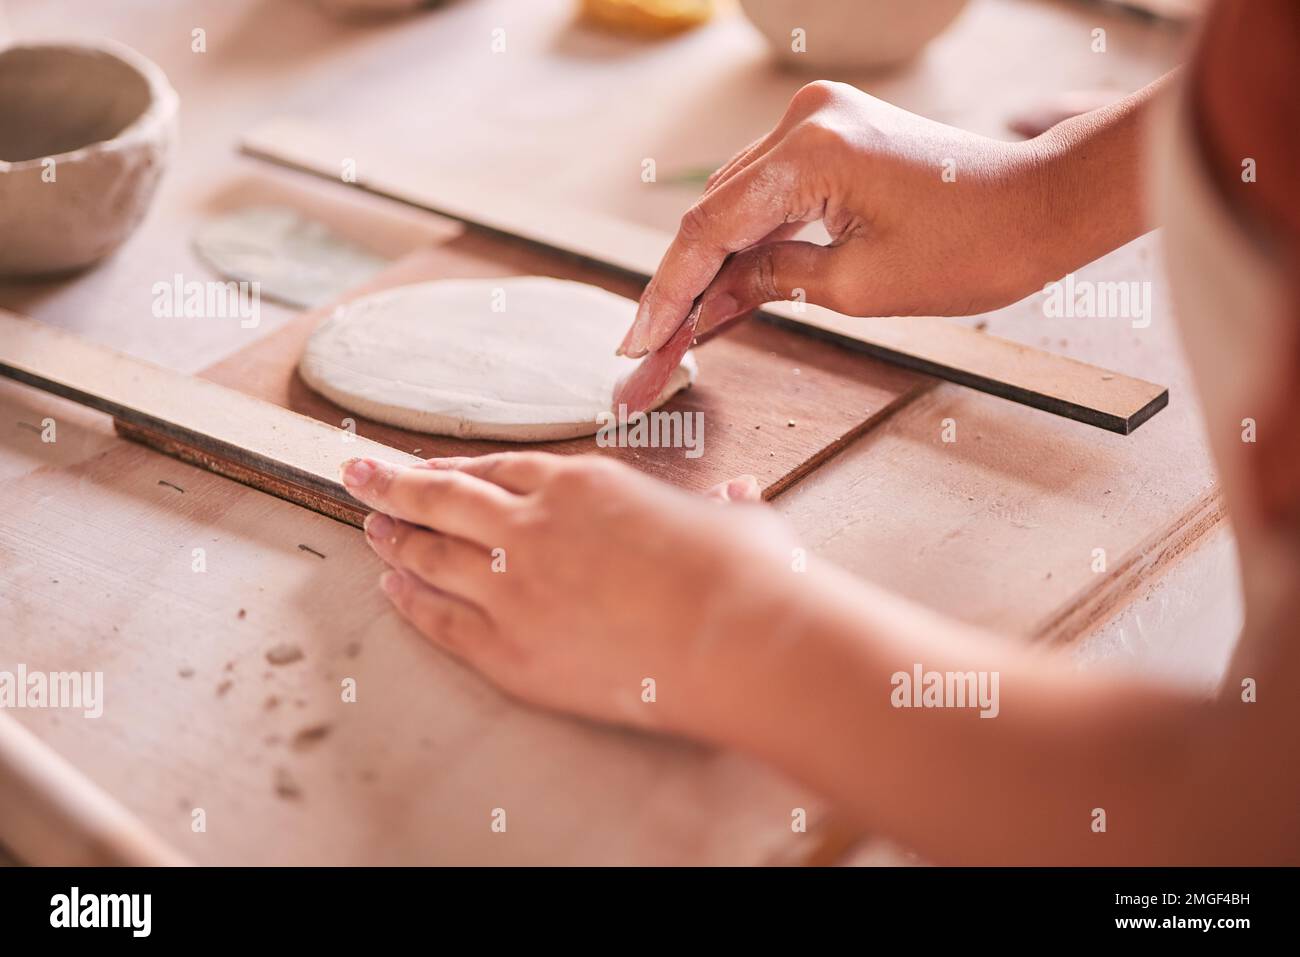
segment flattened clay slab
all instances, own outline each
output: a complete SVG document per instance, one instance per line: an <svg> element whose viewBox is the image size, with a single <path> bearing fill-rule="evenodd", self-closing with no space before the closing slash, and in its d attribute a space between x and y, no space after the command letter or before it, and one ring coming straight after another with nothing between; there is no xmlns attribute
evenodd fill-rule
<svg viewBox="0 0 1300 957"><path fill-rule="evenodd" d="M336 310L311 336L299 366L300 375L312 389L358 415L422 433L510 441L547 441L595 434L611 406L617 382L637 364L614 353L632 320L636 305L630 300L585 283L536 276L489 279L442 280L400 286L356 300ZM653 405L659 405L695 380L694 358L686 354Z"/></svg>

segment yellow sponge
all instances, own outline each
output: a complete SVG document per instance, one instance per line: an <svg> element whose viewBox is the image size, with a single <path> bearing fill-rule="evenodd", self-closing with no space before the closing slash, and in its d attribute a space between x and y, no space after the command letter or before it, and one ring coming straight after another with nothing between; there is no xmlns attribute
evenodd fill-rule
<svg viewBox="0 0 1300 957"><path fill-rule="evenodd" d="M714 0L580 0L581 13L587 21L619 31L641 36L660 36L684 31L705 22L713 14Z"/></svg>

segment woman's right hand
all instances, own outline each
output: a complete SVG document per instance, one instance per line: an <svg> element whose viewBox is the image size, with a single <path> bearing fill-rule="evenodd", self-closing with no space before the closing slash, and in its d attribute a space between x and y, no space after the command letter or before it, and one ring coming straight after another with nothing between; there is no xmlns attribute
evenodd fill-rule
<svg viewBox="0 0 1300 957"><path fill-rule="evenodd" d="M703 294L696 334L711 330L771 300L805 300L850 315L967 315L1005 305L1041 288L1044 278L1043 240L1053 227L1038 141L1008 144L927 120L840 83L815 82L799 90L777 127L711 176L704 196L684 216L677 234L641 300L637 315L620 351L635 358L660 349L683 323L695 300ZM832 240L829 246L788 240L804 223L822 220Z"/></svg>

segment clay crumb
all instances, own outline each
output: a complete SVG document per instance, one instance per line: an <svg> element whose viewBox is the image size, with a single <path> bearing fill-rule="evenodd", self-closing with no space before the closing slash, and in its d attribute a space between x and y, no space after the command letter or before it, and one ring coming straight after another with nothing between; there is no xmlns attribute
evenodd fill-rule
<svg viewBox="0 0 1300 957"><path fill-rule="evenodd" d="M796 425L796 421L793 419L789 419L787 422L787 427L794 428Z"/></svg>
<svg viewBox="0 0 1300 957"><path fill-rule="evenodd" d="M304 656L303 652L297 645L285 642L278 644L266 652L266 660L273 665L286 665L301 660Z"/></svg>
<svg viewBox="0 0 1300 957"><path fill-rule="evenodd" d="M316 556L321 559L326 559L326 555L309 546L304 544L299 544L298 549L302 551L307 552Z"/></svg>
<svg viewBox="0 0 1300 957"><path fill-rule="evenodd" d="M168 487L180 493L184 494L185 490L181 487L173 483L166 480L159 479L157 483L158 485Z"/></svg>
<svg viewBox="0 0 1300 957"><path fill-rule="evenodd" d="M975 330L982 332L987 330L989 326L988 320L981 320L976 322L974 326Z"/></svg>
<svg viewBox="0 0 1300 957"><path fill-rule="evenodd" d="M220 697L225 695L233 686L233 681L228 679L218 683L216 690L216 694Z"/></svg>
<svg viewBox="0 0 1300 957"><path fill-rule="evenodd" d="M241 620L245 619L247 615L246 609L240 608L237 614L237 618Z"/></svg>
<svg viewBox="0 0 1300 957"><path fill-rule="evenodd" d="M224 672L233 672L236 663L232 660L227 662L224 667Z"/></svg>
<svg viewBox="0 0 1300 957"><path fill-rule="evenodd" d="M278 696L272 695L266 698L263 705L264 709L268 711L273 710L279 706L280 700Z"/></svg>
<svg viewBox="0 0 1300 957"><path fill-rule="evenodd" d="M353 641L347 644L344 649L345 655L349 658L357 658L361 651L361 642Z"/></svg>
<svg viewBox="0 0 1300 957"><path fill-rule="evenodd" d="M287 769L283 767L275 767L273 774L273 783L275 792L279 797L290 800L295 800L301 797L302 792L298 784Z"/></svg>
<svg viewBox="0 0 1300 957"><path fill-rule="evenodd" d="M295 751L303 751L308 750L316 745L329 735L332 729L326 722L301 729L294 735L291 746Z"/></svg>
<svg viewBox="0 0 1300 957"><path fill-rule="evenodd" d="M178 669L178 675L182 678L188 679L194 676L195 671L192 667L184 666Z"/></svg>

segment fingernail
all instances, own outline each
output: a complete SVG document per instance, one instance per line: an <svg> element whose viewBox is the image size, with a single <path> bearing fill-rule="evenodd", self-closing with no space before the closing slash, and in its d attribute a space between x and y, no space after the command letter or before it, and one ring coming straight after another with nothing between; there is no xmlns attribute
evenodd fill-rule
<svg viewBox="0 0 1300 957"><path fill-rule="evenodd" d="M728 498L732 500L742 500L756 498L760 492L757 480L753 475L743 475L729 481L727 485Z"/></svg>
<svg viewBox="0 0 1300 957"><path fill-rule="evenodd" d="M361 488L367 485L376 472L375 464L371 460L355 458L345 462L342 471L343 483L350 488Z"/></svg>
<svg viewBox="0 0 1300 957"><path fill-rule="evenodd" d="M366 534L374 541L390 544L394 544L396 540L396 525L390 517L382 513L376 512L368 514L364 524Z"/></svg>
<svg viewBox="0 0 1300 957"><path fill-rule="evenodd" d="M616 350L616 355L621 356L626 355L637 327L637 322L635 321L629 328L620 344Z"/></svg>
<svg viewBox="0 0 1300 957"><path fill-rule="evenodd" d="M621 348L621 354L630 358L640 358L649 352L649 339L653 323L653 313L651 292L648 288L638 306L635 320L626 337Z"/></svg>
<svg viewBox="0 0 1300 957"><path fill-rule="evenodd" d="M621 355L634 359L643 357L649 351L647 343L648 335L644 330L647 324L639 322L629 333L629 341L621 349Z"/></svg>
<svg viewBox="0 0 1300 957"><path fill-rule="evenodd" d="M395 598L399 596L405 585L405 578L403 574L393 570L388 570L380 577L380 585L382 590L389 596Z"/></svg>

